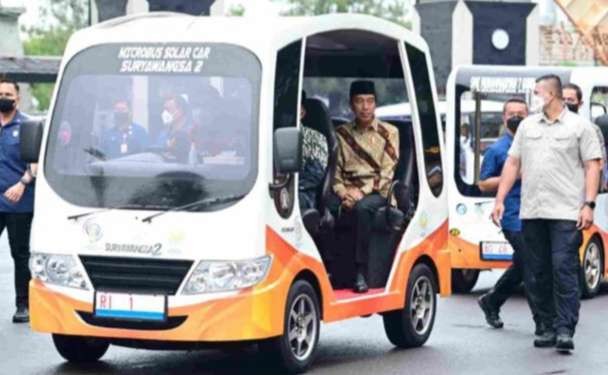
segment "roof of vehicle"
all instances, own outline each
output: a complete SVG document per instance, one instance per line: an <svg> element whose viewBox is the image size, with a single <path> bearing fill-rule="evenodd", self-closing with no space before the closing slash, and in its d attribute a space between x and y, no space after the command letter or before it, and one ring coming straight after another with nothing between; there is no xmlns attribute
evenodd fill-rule
<svg viewBox="0 0 608 375"><path fill-rule="evenodd" d="M411 107L409 103L400 103L379 107L376 110L376 115L380 117L399 116L409 116L411 113ZM482 112L502 112L503 107L503 103L499 101L487 100L482 100L481 109L482 107ZM461 100L461 111L464 113L471 113L475 111L475 100ZM447 101L438 101L438 111L440 115L445 115L447 111Z"/></svg>
<svg viewBox="0 0 608 375"><path fill-rule="evenodd" d="M399 40L405 40L424 51L429 51L422 38L399 25L383 19L371 16L358 14L335 14L307 17L282 17L278 16L260 17L224 17L192 16L178 13L164 12L152 12L119 17L76 32L71 39L65 54L69 56L89 46L106 43L197 42L212 43L228 43L241 45L254 50L270 46L281 46L313 34L336 30L364 30L384 35Z"/></svg>

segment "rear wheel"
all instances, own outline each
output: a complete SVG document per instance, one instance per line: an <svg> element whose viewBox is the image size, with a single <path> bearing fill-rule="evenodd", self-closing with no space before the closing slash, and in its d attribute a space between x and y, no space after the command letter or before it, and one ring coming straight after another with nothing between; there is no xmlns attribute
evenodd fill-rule
<svg viewBox="0 0 608 375"><path fill-rule="evenodd" d="M581 268L580 283L583 298L592 298L598 294L602 278L602 269L603 263L602 252L602 248L599 242L595 237L588 242L583 255L583 259Z"/></svg>
<svg viewBox="0 0 608 375"><path fill-rule="evenodd" d="M65 359L70 362L80 363L93 362L98 360L105 354L109 347L109 344L106 340L79 336L73 336L53 334L53 341L56 348L60 355Z"/></svg>
<svg viewBox="0 0 608 375"><path fill-rule="evenodd" d="M264 341L259 344L260 350L283 369L290 373L300 373L306 371L313 361L316 353L320 329L320 311L317 293L308 281L299 280L294 283L289 291L284 320L284 335Z"/></svg>
<svg viewBox="0 0 608 375"><path fill-rule="evenodd" d="M451 277L452 281L452 291L455 293L469 293L474 287L478 279L480 271L475 269L453 269Z"/></svg>
<svg viewBox="0 0 608 375"><path fill-rule="evenodd" d="M388 338L395 346L403 348L417 347L423 345L427 340L431 333L434 322L436 310L436 298L437 288L434 281L434 277L432 272L428 266L424 264L418 264L413 268L408 281L405 305L403 309L390 312L383 315L384 327Z"/></svg>

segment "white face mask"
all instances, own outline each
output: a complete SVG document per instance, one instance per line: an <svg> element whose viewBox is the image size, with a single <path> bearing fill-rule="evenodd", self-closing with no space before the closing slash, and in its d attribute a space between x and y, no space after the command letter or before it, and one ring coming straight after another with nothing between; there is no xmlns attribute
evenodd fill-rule
<svg viewBox="0 0 608 375"><path fill-rule="evenodd" d="M167 125L171 124L174 120L174 119L173 115L166 110L164 110L161 115L162 122L166 125Z"/></svg>
<svg viewBox="0 0 608 375"><path fill-rule="evenodd" d="M543 97L542 97L538 95L533 95L531 99L530 112L535 113L539 113L543 111L545 103Z"/></svg>

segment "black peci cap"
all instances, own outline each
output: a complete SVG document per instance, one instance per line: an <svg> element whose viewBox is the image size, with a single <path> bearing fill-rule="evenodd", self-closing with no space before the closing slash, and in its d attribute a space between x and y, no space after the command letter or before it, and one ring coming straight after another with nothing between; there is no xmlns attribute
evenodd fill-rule
<svg viewBox="0 0 608 375"><path fill-rule="evenodd" d="M359 80L351 83L350 90L350 99L357 95L372 95L376 96L375 85L373 81L365 80Z"/></svg>

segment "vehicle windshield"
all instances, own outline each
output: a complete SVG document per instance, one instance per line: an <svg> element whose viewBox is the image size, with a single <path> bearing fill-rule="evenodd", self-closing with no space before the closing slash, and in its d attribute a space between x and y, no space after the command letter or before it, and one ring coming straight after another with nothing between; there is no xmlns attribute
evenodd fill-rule
<svg viewBox="0 0 608 375"><path fill-rule="evenodd" d="M90 207L123 207L150 209L166 209L201 200L229 196L244 196L253 186L257 173L258 108L261 72L260 63L253 54L240 47L222 44L164 44L122 45L110 44L89 48L76 55L68 64L63 75L51 121L44 171L50 185L61 197L74 204ZM225 207L227 203L217 199L219 205L201 205L199 210L211 210Z"/></svg>

